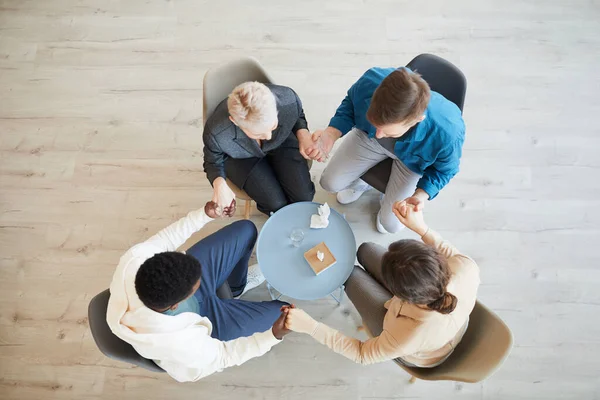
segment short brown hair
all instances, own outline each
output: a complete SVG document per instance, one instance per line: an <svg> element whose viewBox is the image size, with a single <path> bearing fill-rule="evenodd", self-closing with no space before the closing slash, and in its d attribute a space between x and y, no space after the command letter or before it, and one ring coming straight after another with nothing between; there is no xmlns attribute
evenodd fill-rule
<svg viewBox="0 0 600 400"><path fill-rule="evenodd" d="M446 259L435 249L419 241L406 239L395 242L390 245L382 260L382 276L389 290L397 297L411 304L425 305L430 309L445 314L451 313L457 305L457 298L452 294L446 291L451 275Z"/></svg>
<svg viewBox="0 0 600 400"><path fill-rule="evenodd" d="M402 122L409 120L414 120L421 116L425 111L430 99L430 88L426 81L418 74L410 71L405 68L400 68L388 75L377 88L374 93L371 100L370 106L367 112L367 118L373 125L383 125Z"/></svg>

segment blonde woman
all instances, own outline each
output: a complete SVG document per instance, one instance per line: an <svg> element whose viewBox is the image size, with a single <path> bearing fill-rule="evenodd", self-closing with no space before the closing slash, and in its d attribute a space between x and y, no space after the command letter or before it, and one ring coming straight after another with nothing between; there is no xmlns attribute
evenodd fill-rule
<svg viewBox="0 0 600 400"><path fill-rule="evenodd" d="M421 211L403 201L395 204L393 212L402 223L421 237L423 242L412 240L402 240L392 243L387 249L372 243L365 243L358 249L358 259L364 268L356 267L346 284L346 292L361 315L364 323L375 336L365 342L347 336L315 320L303 311L295 308L289 309L285 327L294 331L308 334L334 351L358 363L369 364L395 359L407 365L427 368L437 366L446 360L460 341L467 328L469 316L475 304L479 281L479 269L475 262L443 239L426 225Z"/></svg>
<svg viewBox="0 0 600 400"><path fill-rule="evenodd" d="M204 169L214 189L213 200L229 216L235 195L225 181L228 177L237 187L244 189L256 203L259 210L268 215L291 203L302 201L312 201L316 190L311 179L307 162L306 149L314 147L300 99L291 88L275 85L267 85L257 82L246 82L236 87L228 97L221 102L207 121L203 132L204 146Z"/></svg>

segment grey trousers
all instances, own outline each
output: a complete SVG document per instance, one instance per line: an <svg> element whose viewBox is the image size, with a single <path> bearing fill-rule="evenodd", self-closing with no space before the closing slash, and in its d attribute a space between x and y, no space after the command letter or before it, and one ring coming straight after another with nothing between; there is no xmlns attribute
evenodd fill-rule
<svg viewBox="0 0 600 400"><path fill-rule="evenodd" d="M416 189L417 182L422 176L412 171L391 152L385 149L376 139L368 137L366 133L354 127L344 138L339 148L329 162L321 177L320 183L323 188L330 192L338 192L348 188L357 183L365 172L380 162L388 158L393 158L394 160L390 177L381 205L381 223L388 232L393 233L400 231L404 227L393 214L392 207L395 202L403 200L412 195Z"/></svg>
<svg viewBox="0 0 600 400"><path fill-rule="evenodd" d="M374 336L379 336L383 330L383 323L387 310L383 305L394 296L386 287L382 275L382 265L381 261L386 249L378 244L366 242L360 245L357 254L358 261L365 269L355 266L349 278L345 284L345 291L361 316L364 324Z"/></svg>

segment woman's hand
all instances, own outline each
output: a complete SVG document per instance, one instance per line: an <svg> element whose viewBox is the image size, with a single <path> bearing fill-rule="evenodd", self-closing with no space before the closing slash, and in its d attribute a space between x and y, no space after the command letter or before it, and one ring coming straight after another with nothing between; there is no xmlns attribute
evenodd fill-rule
<svg viewBox="0 0 600 400"><path fill-rule="evenodd" d="M296 133L299 143L299 150L301 155L307 160L311 159L313 160L319 157L320 153L317 144L313 142L311 133L306 129L299 129Z"/></svg>
<svg viewBox="0 0 600 400"><path fill-rule="evenodd" d="M224 178L220 177L213 182L214 188L212 202L216 204L215 211L216 216L219 217L224 216L231 217L234 215L236 206L235 198L235 194L229 187L226 182Z"/></svg>
<svg viewBox="0 0 600 400"><path fill-rule="evenodd" d="M417 211L415 210L416 208L413 204L409 204L406 200L400 202L396 202L393 206L393 211L396 216L400 222L413 231L422 237L426 234L429 229L425 222L422 209Z"/></svg>
<svg viewBox="0 0 600 400"><path fill-rule="evenodd" d="M424 207L425 203L425 201L429 199L429 194L422 189L418 188L411 197L409 197L404 200L408 205L412 205L414 209L414 211L422 211Z"/></svg>
<svg viewBox="0 0 600 400"><path fill-rule="evenodd" d="M318 326L318 322L311 317L304 311L300 309L295 308L295 305L289 306L283 306L288 308L288 312L285 325L287 329L300 333L303 333L311 335L315 332Z"/></svg>

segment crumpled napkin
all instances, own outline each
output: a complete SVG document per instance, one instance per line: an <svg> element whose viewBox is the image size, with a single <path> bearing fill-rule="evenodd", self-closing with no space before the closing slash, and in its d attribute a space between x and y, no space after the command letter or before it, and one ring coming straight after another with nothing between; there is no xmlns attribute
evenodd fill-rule
<svg viewBox="0 0 600 400"><path fill-rule="evenodd" d="M313 214L311 217L310 228L315 229L322 229L326 228L329 224L330 206L326 203L319 206L318 209L318 214Z"/></svg>
<svg viewBox="0 0 600 400"><path fill-rule="evenodd" d="M325 254L323 252L319 251L317 251L317 257L319 261L323 262L324 260L324 258Z"/></svg>

